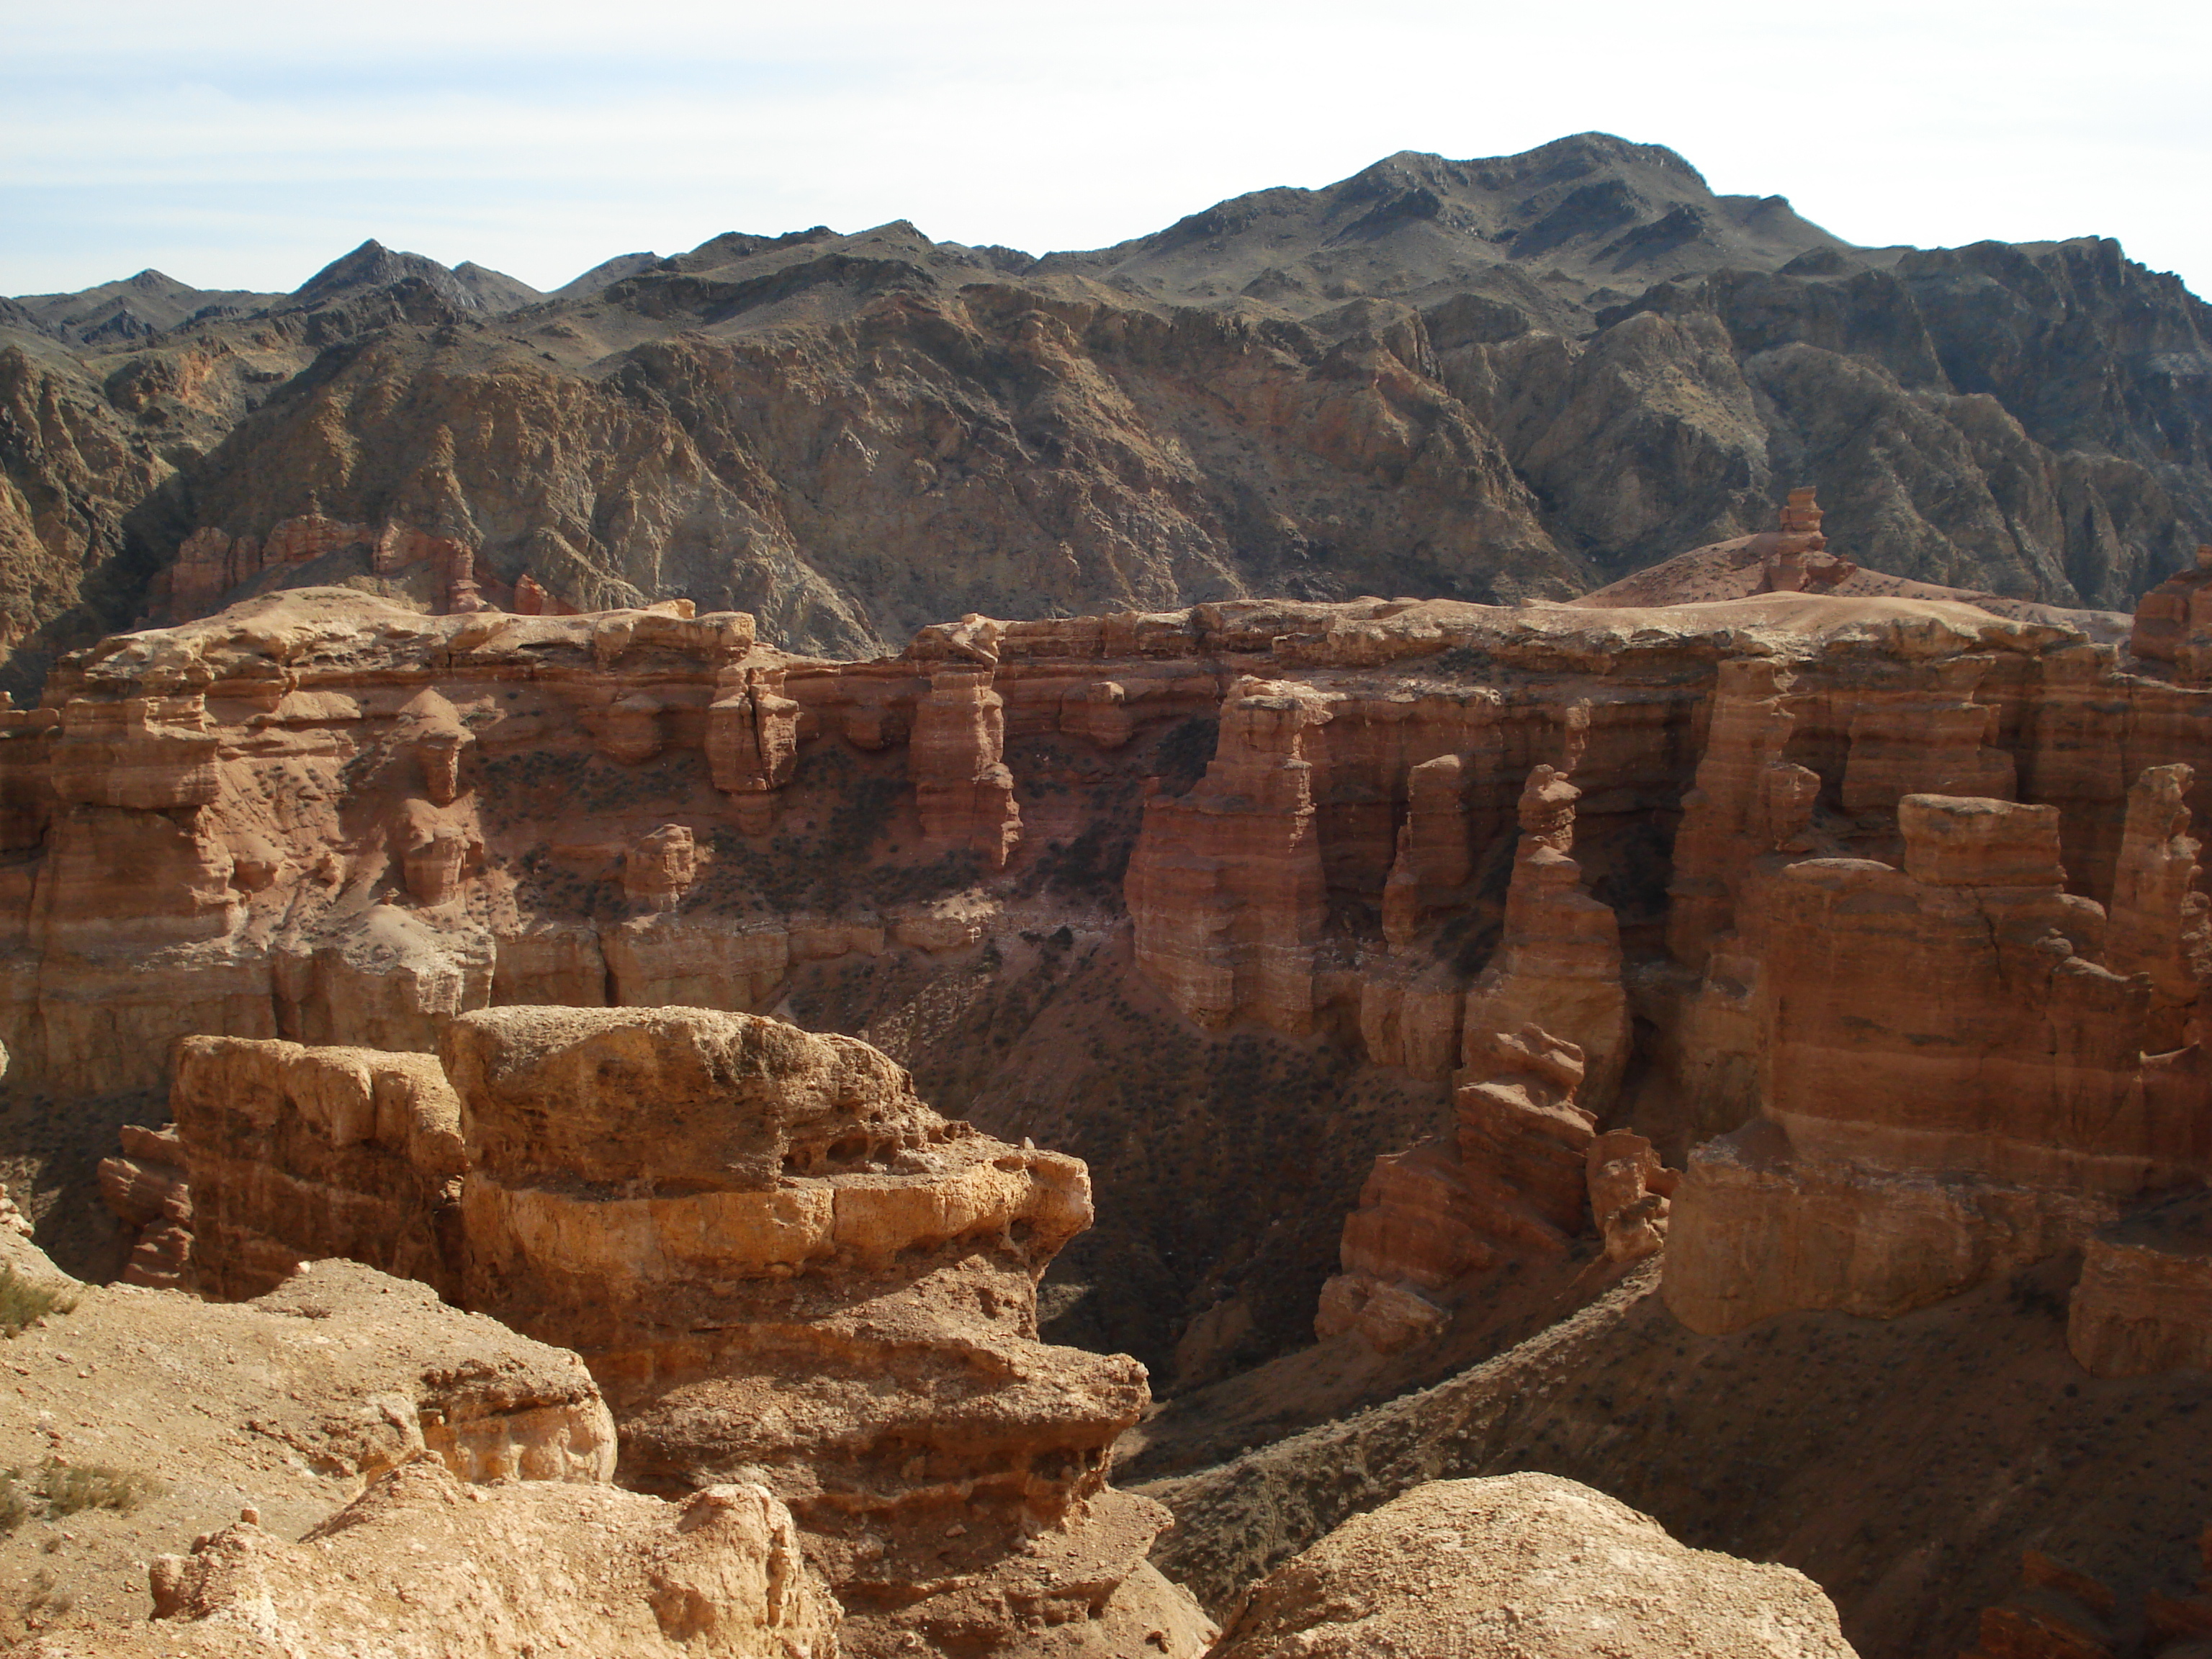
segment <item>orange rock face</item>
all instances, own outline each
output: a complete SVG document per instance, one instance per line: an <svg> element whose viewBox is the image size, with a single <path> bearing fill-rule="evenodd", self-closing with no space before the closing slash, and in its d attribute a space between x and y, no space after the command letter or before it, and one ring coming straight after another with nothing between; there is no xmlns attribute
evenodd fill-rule
<svg viewBox="0 0 2212 1659"><path fill-rule="evenodd" d="M2085 1243L2082 1273L2071 1296L2068 1331L2069 1349L2087 1370L2103 1376L2128 1376L2182 1368L2212 1370L2212 1199L2201 1189L2133 1215L2093 1235Z"/></svg>
<svg viewBox="0 0 2212 1659"><path fill-rule="evenodd" d="M991 689L988 670L949 669L930 674L930 690L915 705L910 745L917 802L925 842L933 851L972 851L988 869L1001 869L1019 838L1020 816L1013 799L1013 777L1001 760L1005 732L1004 699Z"/></svg>
<svg viewBox="0 0 2212 1659"><path fill-rule="evenodd" d="M1669 1305L1694 1329L1729 1330L1786 1307L1833 1307L1875 1316L1900 1312L2077 1243L2136 1195L2203 1175L2209 1152L2197 1084L2188 1064L2142 1059L2154 1024L2148 977L2124 977L2092 959L2105 942L2102 908L2064 890L2057 807L1917 794L1900 802L1903 868L1865 860L1810 858L1769 872L1747 904L1746 951L1758 961L1757 1024L1766 1083L1757 1122L1698 1152L1677 1200L1665 1282Z"/></svg>
<svg viewBox="0 0 2212 1659"><path fill-rule="evenodd" d="M1204 778L1188 795L1147 799L1143 832L1132 857L1126 890L1139 966L1199 1024L1218 1027L1246 1012L1285 1032L1310 1030L1314 1013L1314 951L1318 942L1326 886L1316 823L1311 764L1303 757L1305 733L1330 718L1325 700L1294 683L1241 681L1224 709L1218 745Z"/></svg>
<svg viewBox="0 0 2212 1659"><path fill-rule="evenodd" d="M1595 1134L1595 1117L1575 1099L1588 1074L1582 1050L1531 1024L1516 1033L1486 1032L1474 1038L1455 1095L1455 1135L1379 1158L1343 1231L1340 1273L1324 1285L1315 1328L1322 1339L1352 1331L1377 1352L1392 1352L1440 1333L1462 1281L1512 1261L1561 1255L1595 1216L1608 1258L1629 1261L1659 1249L1675 1173L1663 1169L1647 1139L1626 1132Z"/></svg>
<svg viewBox="0 0 2212 1659"><path fill-rule="evenodd" d="M180 1045L171 1099L174 1141L191 1182L191 1270L201 1290L232 1300L270 1291L309 1261L340 1256L429 1284L449 1297L461 1288L460 1178L465 1166L456 1097L434 1059L427 1055L230 1038L189 1038Z"/></svg>
<svg viewBox="0 0 2212 1659"><path fill-rule="evenodd" d="M192 1271L216 1294L252 1295L313 1256L340 1255L420 1279L525 1333L554 1333L582 1354L622 1423L628 1479L677 1495L749 1468L790 1504L856 1622L847 1652L898 1652L905 1632L957 1628L974 1650L1016 1653L1073 1619L1080 1653L1115 1654L1129 1620L1184 1632L1176 1652L1194 1652L1204 1620L1141 1562L1165 1512L1105 1486L1106 1450L1148 1401L1144 1369L1128 1358L1045 1346L1036 1339L1035 1279L1091 1215L1085 1168L1077 1160L997 1142L939 1116L915 1097L908 1074L866 1044L745 1015L696 1009L580 1010L537 1007L470 1012L446 1027L442 1058L202 1038L185 1044L172 1105L195 1194ZM1026 1587L1034 1562L1059 1559L1061 1589ZM940 1554L950 1527L960 1568L947 1579Z"/></svg>

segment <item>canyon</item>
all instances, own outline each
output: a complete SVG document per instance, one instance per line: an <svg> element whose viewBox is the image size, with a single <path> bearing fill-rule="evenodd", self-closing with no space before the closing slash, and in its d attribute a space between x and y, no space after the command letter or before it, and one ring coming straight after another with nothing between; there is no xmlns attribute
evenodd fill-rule
<svg viewBox="0 0 2212 1659"><path fill-rule="evenodd" d="M1672 152L1588 134L1491 161L1400 155L1326 191L1263 191L1115 249L1045 255L932 242L910 226L719 238L684 256L623 256L556 293L367 245L292 295L204 294L159 276L0 306L0 1645L32 1654L550 1651L1062 1659L1437 1650L2181 1659L2208 1638L2203 1393L2212 1351L2212 927L2197 827L2212 805L2212 317L2103 240L1931 251L1850 247L1772 199L1717 197Z"/></svg>
<svg viewBox="0 0 2212 1659"><path fill-rule="evenodd" d="M1784 1401L1822 1340L1891 1351L1929 1317L2005 1361L2025 1412L2118 1389L2174 1435L2212 1340L2202 1219L2212 1156L2199 1009L2212 952L2192 826L2208 775L2188 575L2148 598L2133 626L1976 591L1855 592L1805 497L1784 528L1656 566L1645 598L1729 577L1748 592L1673 603L1277 600L1024 622L975 616L923 628L897 655L846 662L769 647L744 612L421 611L345 586L281 590L180 625L119 635L57 664L40 708L0 714L9 936L0 1015L12 1097L81 1133L26 1158L25 1209L75 1271L149 1295L256 1306L343 1258L580 1357L612 1427L592 1478L666 1504L737 1489L802 1553L847 1653L1256 1652L1292 1627L1260 1580L1304 1551L1348 1585L1381 1543L1323 1540L1418 1485L1387 1471L1449 1411L1488 1425L1428 1475L1559 1474L1638 1506L1684 1544L1795 1565L1835 1598L1840 1636L1870 1655L1969 1644L2048 1526L1981 1522L1976 1556L1899 1589L1909 1528L1852 1541L1747 1526L1707 1497L1750 1478L1762 1455L1711 1424L1658 1454L1645 1413L1707 1364L1759 1366ZM2122 1456L2103 1503L2144 1506L2063 1548L2138 1620L2185 1520ZM2002 1480L2003 1431L1966 1448L1946 1491ZM1320 1488L1322 1437L1370 1474ZM1653 1476L1705 1448L1722 1484ZM1837 1480L1832 1447L1807 1446L1802 1478Z"/></svg>

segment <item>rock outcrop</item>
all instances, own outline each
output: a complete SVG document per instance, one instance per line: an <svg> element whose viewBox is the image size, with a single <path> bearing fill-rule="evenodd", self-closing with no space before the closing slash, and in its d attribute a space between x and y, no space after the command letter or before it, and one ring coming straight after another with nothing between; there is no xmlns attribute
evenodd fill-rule
<svg viewBox="0 0 2212 1659"><path fill-rule="evenodd" d="M1322 1339L1354 1331L1371 1348L1388 1354L1435 1336L1445 1328L1468 1279L1513 1263L1561 1256L1594 1217L1609 1260L1632 1261L1659 1249L1676 1173L1664 1170L1646 1139L1625 1131L1595 1134L1595 1117L1576 1100L1588 1072L1581 1049L1531 1024L1516 1033L1490 1032L1474 1041L1455 1094L1456 1135L1378 1158L1342 1234L1340 1273L1324 1285L1314 1329Z"/></svg>
<svg viewBox="0 0 2212 1659"><path fill-rule="evenodd" d="M917 805L925 844L934 852L972 852L988 869L1001 869L1019 838L1021 816L1013 799L1013 775L1001 762L1005 731L1004 699L992 689L989 671L953 669L931 673L928 692L915 703L910 750Z"/></svg>
<svg viewBox="0 0 2212 1659"><path fill-rule="evenodd" d="M156 1131L141 1126L124 1126L119 1132L120 1153L101 1161L97 1176L105 1204L132 1233L131 1247L120 1277L121 1282L147 1288L193 1288L189 1261L192 1238L193 1209L183 1143L173 1127Z"/></svg>
<svg viewBox="0 0 2212 1659"><path fill-rule="evenodd" d="M1314 957L1326 902L1326 884L1316 819L1310 763L1304 757L1305 732L1330 718L1326 701L1297 683L1240 680L1223 709L1218 747L1202 780L1185 796L1153 795L1146 801L1144 829L1130 860L1127 892L1139 966L1188 1018L1216 1028L1246 1012L1288 1034L1310 1030L1314 1015Z"/></svg>
<svg viewBox="0 0 2212 1659"><path fill-rule="evenodd" d="M924 1107L904 1072L869 1045L747 1015L690 1008L588 1010L536 1007L471 1012L445 1027L441 1059L220 1038L185 1043L172 1102L196 1202L192 1270L217 1293L247 1292L311 1255L342 1254L416 1276L510 1326L580 1351L623 1423L626 1480L674 1497L750 1473L791 1505L853 1622L848 1651L894 1653L913 1632L977 1652L1067 1652L1121 1653L1130 1624L1175 1632L1174 1652L1195 1653L1205 1623L1142 1559L1164 1512L1105 1485L1107 1450L1149 1399L1141 1365L1037 1340L1035 1281L1063 1244L1091 1220L1087 1176L1079 1161L994 1141Z"/></svg>
<svg viewBox="0 0 2212 1659"><path fill-rule="evenodd" d="M307 1261L338 1256L427 1283L450 1298L459 1290L461 1177L466 1167L457 1098L433 1056L362 1048L311 1048L284 1041L196 1037L179 1043L169 1106L175 1122L169 1134L191 1181L191 1267L200 1290L232 1300L258 1295L282 1285Z"/></svg>
<svg viewBox="0 0 2212 1659"><path fill-rule="evenodd" d="M1758 1039L1765 1081L1759 1119L1695 1153L1676 1201L1665 1282L1669 1306L1694 1329L1730 1330L1786 1308L1835 1307L1865 1315L1892 1316L2080 1243L2141 1194L2203 1176L2209 1158L2195 1050L2144 1059L2158 1022L2148 975L2124 976L2096 961L2107 933L2102 907L2065 890L2057 807L1920 793L1901 801L1902 868L1864 859L1808 858L1769 872L1746 923L1747 949L1758 961ZM2133 937L2172 937L2200 905L2172 880L2160 887L2169 920L2135 921ZM2149 779L2139 802L2172 795L2176 779ZM2171 848L2173 823L2163 815L2151 837Z"/></svg>
<svg viewBox="0 0 2212 1659"><path fill-rule="evenodd" d="M1559 769L1540 764L1530 775L1518 808L1522 833L1513 867L1498 956L1468 995L1463 1028L1468 1036L1464 1064L1475 1067L1490 1034L1536 1021L1579 1050L1587 1068L1580 1087L1586 1110L1602 1112L1610 1106L1629 1055L1631 1030L1618 921L1613 910L1585 890L1582 867L1571 856L1579 790Z"/></svg>
<svg viewBox="0 0 2212 1659"><path fill-rule="evenodd" d="M1653 1520L1592 1489L1549 1474L1529 1474L1426 1483L1344 1524L1254 1585L1229 1625L1218 1659L1345 1659L1383 1653L1449 1653L1476 1659L1577 1659L1597 1652L1657 1658L1690 1653L1745 1659L1850 1659L1832 1604L1809 1579L1788 1568L1684 1547Z"/></svg>
<svg viewBox="0 0 2212 1659"><path fill-rule="evenodd" d="M426 1659L464 1650L491 1659L520 1659L556 1650L609 1656L712 1656L714 1659L836 1659L838 1607L804 1560L790 1514L761 1486L744 1484L702 1489L679 1504L600 1486L518 1484L467 1488L434 1460L406 1462L294 1544L244 1518L150 1564L153 1620L49 1635L30 1650L45 1659L200 1656L265 1659L373 1650L394 1659Z"/></svg>
<svg viewBox="0 0 2212 1659"><path fill-rule="evenodd" d="M2181 1368L2212 1371L2212 1196L2200 1190L2150 1206L2097 1232L2084 1243L2082 1272L2070 1298L2067 1345L2077 1361L2091 1373L2103 1376L2128 1376Z"/></svg>
<svg viewBox="0 0 2212 1659"><path fill-rule="evenodd" d="M316 1261L270 1294L246 1303L210 1303L172 1291L73 1285L27 1244L10 1263L19 1276L65 1288L60 1309L5 1343L6 1358L29 1408L0 1414L0 1468L82 1470L96 1498L100 1479L124 1501L53 1517L74 1537L64 1553L40 1549L58 1530L38 1519L0 1533L0 1582L23 1585L42 1567L52 1591L41 1623L95 1631L65 1652L138 1651L100 1644L147 1628L148 1560L229 1524L251 1506L269 1534L295 1540L360 1496L364 1484L423 1456L441 1467L464 1514L481 1507L466 1490L510 1492L549 1482L604 1493L616 1462L616 1430L599 1391L575 1356L442 1304L428 1287L343 1261ZM401 1542L382 1565L432 1565ZM23 1638L23 1607L12 1601L4 1615L9 1640Z"/></svg>

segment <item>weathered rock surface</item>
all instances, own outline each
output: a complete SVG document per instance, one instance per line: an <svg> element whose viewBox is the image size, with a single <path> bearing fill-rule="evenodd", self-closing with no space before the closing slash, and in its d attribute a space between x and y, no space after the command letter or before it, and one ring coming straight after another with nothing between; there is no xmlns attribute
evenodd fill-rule
<svg viewBox="0 0 2212 1659"><path fill-rule="evenodd" d="M1331 717L1325 700L1301 684L1249 680L1239 682L1224 708L1218 750L1201 781L1181 798L1155 794L1146 802L1145 829L1131 857L1127 891L1139 968L1164 988L1185 1013L1202 1025L1219 1026L1248 1012L1283 1032L1301 1033L1311 1028L1314 1012L1314 957L1326 902L1326 884L1311 783L1312 764L1304 757L1305 732Z"/></svg>
<svg viewBox="0 0 2212 1659"><path fill-rule="evenodd" d="M58 1522L73 1535L66 1549L41 1550L58 1526L37 1520L0 1536L0 1578L19 1591L41 1567L52 1593L40 1622L89 1623L108 1632L145 1618L148 1561L236 1520L242 1507L256 1507L269 1534L295 1540L361 1493L363 1482L427 1452L462 1482L568 1482L602 1491L616 1464L615 1427L598 1389L575 1356L441 1304L429 1289L348 1261L317 1261L274 1291L250 1303L210 1304L171 1291L76 1285L70 1310L53 1315L4 1345L21 1408L0 1413L0 1467L35 1473L46 1460L138 1482L136 1505L88 1508ZM16 1269L52 1277L54 1269L26 1244ZM11 1622L25 1611L20 1593L7 1604Z"/></svg>
<svg viewBox="0 0 2212 1659"><path fill-rule="evenodd" d="M457 1098L434 1057L364 1048L310 1048L283 1041L194 1037L179 1044L170 1132L191 1182L191 1260L198 1289L231 1300L258 1295L283 1283L307 1261L341 1256L429 1285L450 1298L459 1290L461 1178L466 1166Z"/></svg>
<svg viewBox="0 0 2212 1659"><path fill-rule="evenodd" d="M1844 1658L1855 1651L1842 1638L1833 1606L1813 1583L1791 1569L1684 1547L1653 1520L1590 1488L1547 1474L1429 1482L1343 1524L1253 1587L1214 1652L1221 1659L1336 1659L1389 1652L1577 1659L1590 1654Z"/></svg>
<svg viewBox="0 0 2212 1659"><path fill-rule="evenodd" d="M1148 1403L1145 1370L1133 1361L1039 1342L1035 1280L1091 1215L1087 1175L1079 1161L990 1139L921 1104L906 1073L866 1043L753 1016L693 1008L632 1010L531 1007L471 1012L446 1026L441 1058L224 1039L185 1042L172 1102L195 1197L194 1273L217 1292L252 1290L309 1254L337 1251L416 1275L470 1307L580 1352L623 1423L625 1480L672 1496L738 1478L765 1481L799 1516L811 1553L854 1619L850 1650L894 1653L910 1633L972 1651L1121 1653L1131 1622L1174 1633L1173 1652L1194 1653L1211 1633L1185 1598L1141 1565L1164 1513L1105 1486L1107 1449Z"/></svg>
<svg viewBox="0 0 2212 1659"><path fill-rule="evenodd" d="M1379 1158L1343 1231L1340 1273L1324 1285L1314 1329L1322 1340L1352 1330L1376 1352L1390 1353L1439 1334L1474 1278L1563 1255L1593 1220L1611 1261L1632 1261L1660 1249L1677 1172L1665 1170L1646 1139L1623 1130L1596 1136L1594 1115L1576 1099L1588 1073L1582 1050L1531 1024L1515 1033L1492 1031L1469 1042L1468 1064L1458 1075L1455 1136Z"/></svg>
<svg viewBox="0 0 2212 1659"><path fill-rule="evenodd" d="M837 1606L805 1562L788 1511L759 1485L714 1486L678 1504L599 1486L525 1484L465 1487L434 1461L407 1462L295 1543L244 1519L151 1563L154 1620L49 1635L29 1650L46 1659L199 1655L299 1659L364 1650L408 1659L465 1652L491 1659L521 1659L556 1649L611 1656L714 1656L714 1659L836 1659Z"/></svg>
<svg viewBox="0 0 2212 1659"><path fill-rule="evenodd" d="M1903 868L1864 860L1813 858L1781 866L1761 886L1747 949L1759 959L1759 1048L1767 1081L1758 1121L1696 1152L1678 1198L1666 1276L1668 1304L1693 1328L1729 1330L1786 1307L1828 1307L1888 1316L2078 1243L2137 1195L2202 1175L2209 1157L2192 1051L2146 1061L2153 1025L2148 978L2125 978L2076 951L2100 952L2106 932L2102 908L2064 890L2057 808L1919 793L1899 803ZM2170 935L2202 906L2178 883L2164 888Z"/></svg>
<svg viewBox="0 0 2212 1659"><path fill-rule="evenodd" d="M2081 1275L2072 1293L2068 1330L2069 1349L2085 1369L2100 1376L2127 1376L2181 1368L2212 1370L2212 1200L2200 1190L2142 1211L2094 1234L2085 1243Z"/></svg>

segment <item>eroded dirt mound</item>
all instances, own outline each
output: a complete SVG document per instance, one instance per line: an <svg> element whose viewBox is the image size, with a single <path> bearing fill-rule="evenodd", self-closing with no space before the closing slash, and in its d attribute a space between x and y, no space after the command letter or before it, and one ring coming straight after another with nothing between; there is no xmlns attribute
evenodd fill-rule
<svg viewBox="0 0 2212 1659"><path fill-rule="evenodd" d="M1216 1659L1359 1659L1379 1654L1449 1654L1468 1659L1579 1659L1600 1652L1614 1659L1850 1659L1832 1604L1814 1583L1793 1570L1683 1547L1655 1522L1602 1493L1554 1476L1525 1474L1492 1479L1432 1481L1343 1525L1255 1586L1215 1654Z"/></svg>

